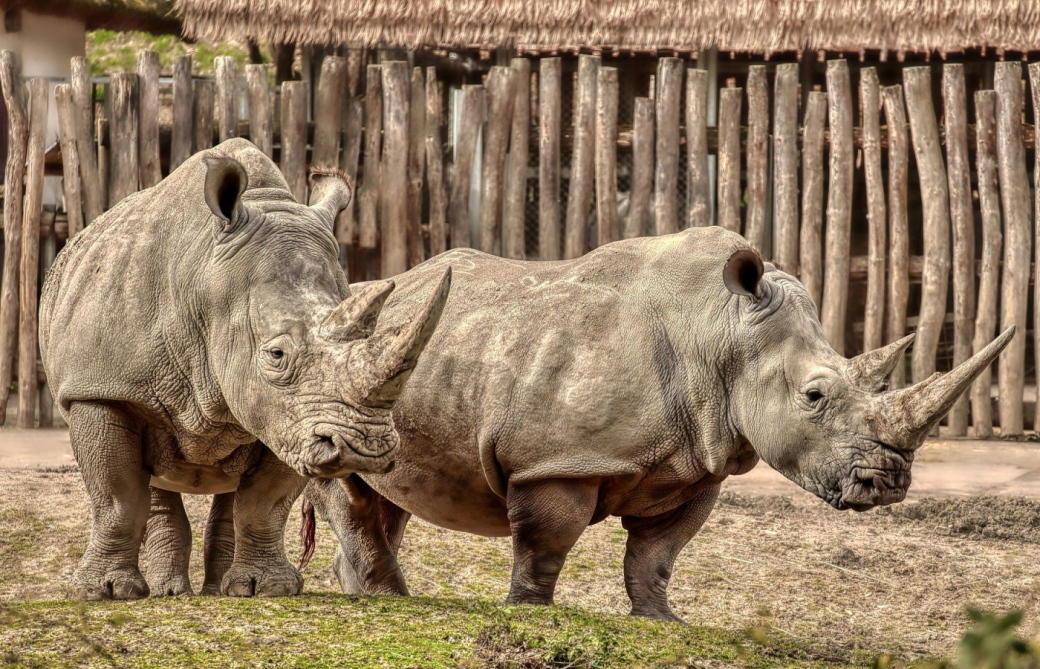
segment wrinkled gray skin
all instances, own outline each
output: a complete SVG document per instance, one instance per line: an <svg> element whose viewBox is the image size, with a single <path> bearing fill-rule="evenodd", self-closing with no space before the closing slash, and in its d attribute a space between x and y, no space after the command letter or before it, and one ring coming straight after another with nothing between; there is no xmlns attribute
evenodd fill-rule
<svg viewBox="0 0 1040 669"><path fill-rule="evenodd" d="M40 321L41 349L51 388L70 427L72 444L94 511L90 543L72 581L78 594L89 599L122 599L191 593L187 569L192 540L180 493L216 494L206 538L208 553L204 591L243 596L297 594L303 579L284 555L283 534L287 512L310 476L389 471L399 442L390 409L434 328L447 295L449 277L440 275L436 291L392 327L375 330L377 317L392 283L350 292L331 230L336 214L351 198L347 184L335 174L315 177L311 208L295 202L275 164L245 140L231 140L191 158L159 185L125 199L81 233L61 252L43 288ZM138 569L138 554L152 508L148 542L154 564L147 583Z"/></svg>

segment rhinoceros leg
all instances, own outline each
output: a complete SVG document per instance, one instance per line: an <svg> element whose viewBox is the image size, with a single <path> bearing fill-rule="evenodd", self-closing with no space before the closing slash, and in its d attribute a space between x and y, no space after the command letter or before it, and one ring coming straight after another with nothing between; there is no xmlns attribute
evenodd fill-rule
<svg viewBox="0 0 1040 669"><path fill-rule="evenodd" d="M563 479L524 484L510 484L507 494L508 514L513 542L514 561L508 603L552 604L556 581L569 551L591 521L597 505L599 482L574 479Z"/></svg>
<svg viewBox="0 0 1040 669"><path fill-rule="evenodd" d="M243 480L235 493L234 506L235 549L233 562L222 578L221 593L233 596L287 596L299 594L302 590L303 580L297 569L289 563L284 550L284 528L291 507L306 485L307 479L297 474L269 451L265 450L256 470Z"/></svg>
<svg viewBox="0 0 1040 669"><path fill-rule="evenodd" d="M631 615L678 621L682 620L672 612L667 600L667 590L675 560L681 550L693 537L708 517L718 496L720 483L706 486L684 504L665 514L651 517L622 517L622 523L628 534L624 564L625 587L632 603Z"/></svg>
<svg viewBox="0 0 1040 669"><path fill-rule="evenodd" d="M201 595L220 595L223 577L233 562L235 549L234 507L235 493L224 493L214 495L204 536L204 582Z"/></svg>
<svg viewBox="0 0 1040 669"><path fill-rule="evenodd" d="M191 529L180 494L152 487L151 492L151 512L147 523L144 543L148 566L147 579L151 596L193 595L188 572L191 550Z"/></svg>
<svg viewBox="0 0 1040 669"><path fill-rule="evenodd" d="M89 545L72 579L72 586L77 595L90 600L122 600L146 597L150 590L138 567L139 552L149 513L149 475L142 464L142 442L140 425L126 412L113 405L75 402L69 408L69 419L71 443L92 505L93 526Z"/></svg>

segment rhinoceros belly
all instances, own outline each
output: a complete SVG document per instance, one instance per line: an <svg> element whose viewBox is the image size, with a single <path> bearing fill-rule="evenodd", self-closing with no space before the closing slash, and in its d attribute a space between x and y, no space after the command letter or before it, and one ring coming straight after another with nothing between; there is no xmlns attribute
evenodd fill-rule
<svg viewBox="0 0 1040 669"><path fill-rule="evenodd" d="M173 492L193 494L217 494L237 491L242 476L226 474L220 466L196 465L185 463L179 463L178 465L164 470L161 474L151 476L150 485L156 488Z"/></svg>

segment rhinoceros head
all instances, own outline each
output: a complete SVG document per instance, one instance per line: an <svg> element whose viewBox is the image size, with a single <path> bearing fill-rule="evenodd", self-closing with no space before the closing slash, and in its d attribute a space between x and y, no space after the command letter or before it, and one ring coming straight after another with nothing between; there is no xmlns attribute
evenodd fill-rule
<svg viewBox="0 0 1040 669"><path fill-rule="evenodd" d="M912 480L910 472L916 450L977 376L994 361L1015 334L1013 325L971 358L948 373L938 373L906 389L888 389L888 376L904 359L914 335L848 360L826 342L814 303L797 279L763 263L756 252L745 249L734 252L722 273L727 289L740 297L741 342L738 346L744 372L734 385L734 412L738 429L765 461L798 484L839 509L861 510L902 501Z"/></svg>
<svg viewBox="0 0 1040 669"><path fill-rule="evenodd" d="M435 328L450 290L450 270L444 274L424 305L407 324L391 329L376 327L380 310L395 285L390 281L368 285L351 294L338 263L338 246L331 232L336 215L352 197L345 180L336 175L317 175L312 187L311 206L299 205L285 188L247 188L247 172L237 160L224 156L206 157L205 199L214 217L215 242L208 274L208 296L211 332L209 358L226 403L236 422L304 476L338 477L354 472L388 472L399 440L390 410Z"/></svg>

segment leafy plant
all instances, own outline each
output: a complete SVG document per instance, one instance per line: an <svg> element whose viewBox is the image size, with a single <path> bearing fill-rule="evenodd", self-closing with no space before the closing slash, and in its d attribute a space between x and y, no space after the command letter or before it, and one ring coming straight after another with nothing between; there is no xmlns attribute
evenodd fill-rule
<svg viewBox="0 0 1040 669"><path fill-rule="evenodd" d="M1003 616L990 612L970 608L966 611L976 626L963 636L958 652L957 665L960 669L1040 669L1040 650L1015 634L1016 629L1021 622L1023 615L1021 611L1013 611Z"/></svg>

